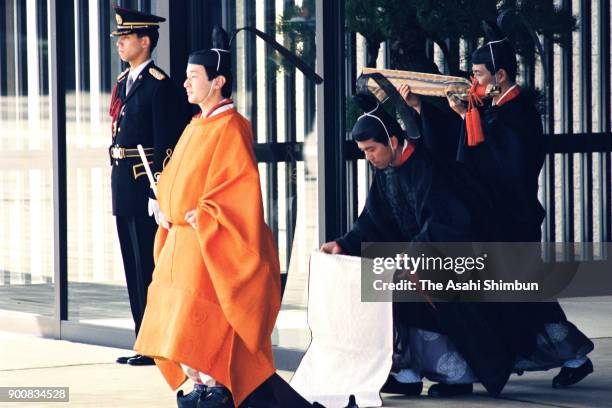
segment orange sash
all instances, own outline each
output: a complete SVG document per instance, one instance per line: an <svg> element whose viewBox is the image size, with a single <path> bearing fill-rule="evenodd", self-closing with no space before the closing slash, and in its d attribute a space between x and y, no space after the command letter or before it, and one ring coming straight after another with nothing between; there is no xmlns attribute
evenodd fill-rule
<svg viewBox="0 0 612 408"><path fill-rule="evenodd" d="M468 109L466 115L467 143L468 146L476 146L484 141L484 134L481 123L480 113L477 107L483 105L482 99L485 95L486 86L480 85L474 77L472 80L472 86L468 92ZM520 88L517 85L500 98L496 105L500 106L514 99L520 92Z"/></svg>

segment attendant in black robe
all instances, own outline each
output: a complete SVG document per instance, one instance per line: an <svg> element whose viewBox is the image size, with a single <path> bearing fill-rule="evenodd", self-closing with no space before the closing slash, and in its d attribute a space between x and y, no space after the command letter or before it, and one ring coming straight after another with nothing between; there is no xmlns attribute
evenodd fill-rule
<svg viewBox="0 0 612 408"><path fill-rule="evenodd" d="M483 188L459 164L434 157L424 145L408 141L398 123L383 110L374 98L358 95L356 100L366 113L359 118L352 131L353 138L375 169L375 175L363 210L350 231L345 236L321 246L324 252L360 255L362 242L466 242L491 240L493 208ZM392 375L382 391L416 395L421 393L423 376L439 383L430 387L429 396L448 396L472 393L472 382L481 381L494 396L500 392L511 372L516 357L505 345L494 324L496 317L487 315L487 305L474 303L437 303L433 306L426 302L416 303L394 303L394 322L397 338Z"/></svg>
<svg viewBox="0 0 612 408"><path fill-rule="evenodd" d="M545 150L541 118L537 106L537 94L521 89L515 82L517 67L515 52L507 39L491 41L475 51L472 57L474 78L481 87L491 84L500 87L500 93L480 106L476 104L470 109L456 99L449 98L449 104L464 120L458 146L457 160L467 166L474 176L480 180L492 198L500 217L496 221L498 237L502 242L541 242L541 225L546 213L538 199L538 187L539 175L545 159ZM491 304L505 324L503 328L508 336L514 339L518 354L517 371L546 369L562 366L561 372L553 380L552 387L561 388L577 383L593 371L592 362L585 356L594 348L593 343L568 320L557 302L543 303Z"/></svg>

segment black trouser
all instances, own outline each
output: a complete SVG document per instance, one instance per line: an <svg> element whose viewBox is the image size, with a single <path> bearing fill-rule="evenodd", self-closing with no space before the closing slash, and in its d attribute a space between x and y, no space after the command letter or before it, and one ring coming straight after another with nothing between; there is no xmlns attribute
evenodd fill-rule
<svg viewBox="0 0 612 408"><path fill-rule="evenodd" d="M131 310L135 325L135 331L137 336L142 320L146 304L146 299L148 287L151 281L154 267L153 250L154 241L157 225L152 217L146 216L117 216L116 221L123 261Z"/></svg>

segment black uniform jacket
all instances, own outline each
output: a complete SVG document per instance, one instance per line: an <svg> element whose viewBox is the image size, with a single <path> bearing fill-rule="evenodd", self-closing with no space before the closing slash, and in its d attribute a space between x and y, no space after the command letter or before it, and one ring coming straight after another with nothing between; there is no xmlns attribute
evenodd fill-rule
<svg viewBox="0 0 612 408"><path fill-rule="evenodd" d="M113 129L112 145L134 150L139 143L145 148L150 148L149 164L154 175L160 174L171 155L173 148L190 118L191 110L184 91L174 84L162 70L150 62L142 71L132 85L129 94L125 94L129 70L122 72L117 79L117 83L111 102L112 129ZM147 214L147 201L150 194L150 184L140 157L127 157L122 159L111 159L112 171L112 204L113 214L117 216L139 216Z"/></svg>

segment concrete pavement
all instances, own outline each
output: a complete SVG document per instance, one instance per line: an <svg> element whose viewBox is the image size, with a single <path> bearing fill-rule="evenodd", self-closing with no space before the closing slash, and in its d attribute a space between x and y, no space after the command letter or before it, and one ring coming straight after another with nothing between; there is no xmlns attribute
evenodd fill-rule
<svg viewBox="0 0 612 408"><path fill-rule="evenodd" d="M61 386L70 388L70 403L0 403L0 407L109 407L145 407L150 408L175 407L175 393L170 390L155 367L131 367L114 363L115 358L121 355L130 355L132 351L49 339L45 339L29 335L0 332L0 386ZM553 390L550 383L557 370L537 373L527 373L521 377L513 376L501 397L496 399L487 396L482 387L477 386L475 395L451 400L432 400L425 396L414 398L384 395L384 407L534 407L612 407L612 338L593 339L597 347L591 356L595 366L595 372L578 386L565 390ZM291 378L291 372L283 371L281 375L286 379ZM185 389L190 389L191 385L185 385Z"/></svg>

